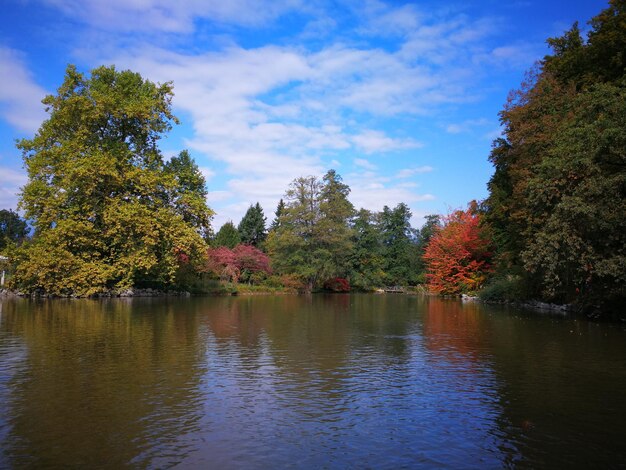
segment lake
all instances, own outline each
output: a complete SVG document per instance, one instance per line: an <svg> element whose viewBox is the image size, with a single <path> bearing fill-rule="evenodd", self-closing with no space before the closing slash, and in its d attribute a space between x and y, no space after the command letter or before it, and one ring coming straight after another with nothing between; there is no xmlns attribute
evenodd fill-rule
<svg viewBox="0 0 626 470"><path fill-rule="evenodd" d="M148 298L93 300L0 300L0 468L286 468L613 468L626 466L626 325L577 320L473 303L403 295L318 295L306 296L265 296L179 299Z"/></svg>

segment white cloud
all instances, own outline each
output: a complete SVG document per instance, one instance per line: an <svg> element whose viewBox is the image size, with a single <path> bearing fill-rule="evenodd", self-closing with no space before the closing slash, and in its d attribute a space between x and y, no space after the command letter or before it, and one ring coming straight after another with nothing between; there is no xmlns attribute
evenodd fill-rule
<svg viewBox="0 0 626 470"><path fill-rule="evenodd" d="M352 190L350 195L350 199L356 208L365 208L375 211L381 211L385 205L391 207L395 206L401 202L408 204L412 204L434 200L435 196L428 194L419 194L414 191L415 186L407 186L402 183L398 184L390 184L391 179L381 175L377 172L369 171L363 171L350 174L346 176L345 180Z"/></svg>
<svg viewBox="0 0 626 470"><path fill-rule="evenodd" d="M206 18L219 23L257 27L266 24L288 12L305 9L298 0L275 0L271 2L260 0L181 0L177 1L165 0L108 0L104 2L100 0L42 0L42 1L61 10L67 16L78 19L94 27L109 31L123 31L127 32L144 31L159 31L177 33L190 33L194 28L194 21L199 18Z"/></svg>
<svg viewBox="0 0 626 470"><path fill-rule="evenodd" d="M433 168L430 166L421 166L419 167L402 169L396 173L396 178L402 179L404 178L408 178L417 174L421 174L426 173L433 171Z"/></svg>
<svg viewBox="0 0 626 470"><path fill-rule="evenodd" d="M352 140L357 147L366 153L381 153L404 149L419 148L424 145L412 139L394 139L379 131L367 130L353 137Z"/></svg>
<svg viewBox="0 0 626 470"><path fill-rule="evenodd" d="M466 120L460 123L453 123L446 126L446 132L450 134L457 134L471 131L476 128L484 127L492 123L489 120L483 118L477 119Z"/></svg>
<svg viewBox="0 0 626 470"><path fill-rule="evenodd" d="M27 176L25 172L16 170L6 167L0 166L0 209L15 209L17 205L17 194L22 186L27 182Z"/></svg>
<svg viewBox="0 0 626 470"><path fill-rule="evenodd" d="M199 169L205 179L205 181L209 182L215 175L215 171L210 168L201 166Z"/></svg>
<svg viewBox="0 0 626 470"><path fill-rule="evenodd" d="M359 158L355 158L354 160L354 164L359 167L369 170L375 170L377 167L369 161L364 159Z"/></svg>
<svg viewBox="0 0 626 470"><path fill-rule="evenodd" d="M41 103L42 98L47 94L45 90L35 83L19 52L9 48L0 46L0 115L12 126L18 130L27 133L33 133L40 125L45 117L44 107Z"/></svg>
<svg viewBox="0 0 626 470"><path fill-rule="evenodd" d="M153 80L175 82L175 112L189 116L194 135L186 141L213 184L228 190L210 193L209 200L218 213L236 219L239 209L257 201L270 211L294 177L311 174L320 176L325 169L323 163L330 161L335 168L342 164L348 173L350 160L361 169L372 170L373 164L365 158L354 159L354 154L366 156L417 149L424 145L415 137L398 137L402 133L377 130L388 116L402 121L406 116L436 116L442 106L475 100L474 90L480 75L495 62L508 64L515 51L506 45L487 47L485 40L497 26L495 19L473 19L450 12L428 12L411 3L397 7L373 0L332 7L357 15L357 24L331 41L327 37L306 43L314 30L324 34L345 26L345 18L329 16L328 6L309 1L304 7L299 0L281 0L269 3L255 0L172 2L168 0L113 0L105 4L94 0L47 0L70 16L101 28L133 33L133 47L120 47L115 38L108 44L76 51L76 55L94 64L115 63L121 68L130 68ZM236 30L224 28L228 35L220 50L208 52L200 46L192 52L153 46L145 30L187 33L194 31L194 21L205 18L222 24L263 26L288 12L306 11L312 19L291 46L242 47L235 43ZM355 198L374 207L430 200L435 196L417 193L412 183L392 181L357 172L349 180ZM401 169L394 177L402 180L433 169L424 166ZM461 132L474 124L465 122L449 124L448 132ZM219 181L211 167L226 168ZM385 36L385 49L370 39Z"/></svg>

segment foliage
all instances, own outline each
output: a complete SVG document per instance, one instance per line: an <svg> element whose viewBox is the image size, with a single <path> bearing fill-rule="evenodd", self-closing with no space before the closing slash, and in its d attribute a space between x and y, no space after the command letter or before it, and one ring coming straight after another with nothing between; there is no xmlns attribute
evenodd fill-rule
<svg viewBox="0 0 626 470"><path fill-rule="evenodd" d="M333 279L326 280L323 285L324 289L329 290L333 292L350 292L350 284L348 280L343 278L331 278Z"/></svg>
<svg viewBox="0 0 626 470"><path fill-rule="evenodd" d="M274 219L270 227L270 231L274 231L277 230L280 224L280 220L283 213L285 209L285 204L283 199L281 198L277 206L275 213Z"/></svg>
<svg viewBox="0 0 626 470"><path fill-rule="evenodd" d="M523 276L509 275L492 278L478 293L480 299L489 302L510 302L521 301L525 299L527 295L524 284L524 280Z"/></svg>
<svg viewBox="0 0 626 470"><path fill-rule="evenodd" d="M232 249L241 242L241 238L239 232L234 225L232 221L227 221L229 222L224 223L220 229L217 233L212 243L211 244L216 247L226 247Z"/></svg>
<svg viewBox="0 0 626 470"><path fill-rule="evenodd" d="M333 170L329 170L321 181L312 176L298 178L292 182L286 194L287 202L278 222L277 228L270 233L267 244L276 269L279 273L296 275L310 290L324 278L345 274L348 269L348 256L351 250L351 231L348 223L353 213L353 208L347 197L350 191L349 187L343 183L340 176Z"/></svg>
<svg viewBox="0 0 626 470"><path fill-rule="evenodd" d="M350 258L350 278L352 285L363 290L369 290L375 287L379 287L383 285L385 260L382 253L382 243L380 229L376 222L376 215L365 209L361 209L356 215L352 223L353 247Z"/></svg>
<svg viewBox="0 0 626 470"><path fill-rule="evenodd" d="M212 211L207 208L206 203L207 192L205 178L187 150L182 150L180 154L166 163L164 168L166 175L176 180L171 187L172 189L165 194L168 204L174 207L176 212L182 216L184 221L192 226L207 240L211 234L211 219L213 215Z"/></svg>
<svg viewBox="0 0 626 470"><path fill-rule="evenodd" d="M252 276L257 273L271 274L270 262L268 256L258 249L250 245L239 244L232 250L225 246L221 246L217 248L209 248L207 251L207 261L206 270L219 276L222 280L236 283L240 281L252 281L252 279L259 279Z"/></svg>
<svg viewBox="0 0 626 470"><path fill-rule="evenodd" d="M417 250L416 274L416 281L418 284L422 284L426 283L426 266L423 256L424 258L425 251L431 239L441 225L441 216L437 214L426 215L424 225L417 231L416 252Z"/></svg>
<svg viewBox="0 0 626 470"><path fill-rule="evenodd" d="M266 228L265 226L266 218L258 201L254 206L250 206L238 226L238 231L240 235L241 243L252 245L256 247L261 246L267 236Z"/></svg>
<svg viewBox="0 0 626 470"><path fill-rule="evenodd" d="M109 288L125 288L133 285L150 284L166 287L175 284L180 252L185 252L192 264L200 263L206 245L197 230L210 219L211 211L198 201L183 169L194 167L190 159L180 167L164 164L157 142L176 120L171 112L172 84L157 85L130 71L117 72L114 67L101 67L93 70L88 78L69 65L64 80L56 95L46 96L43 101L49 114L34 137L19 142L29 179L22 191L20 205L35 228L34 239L18 252L18 267L14 280L18 287L27 291L43 289L52 294L88 295ZM204 184L197 178L196 185Z"/></svg>
<svg viewBox="0 0 626 470"><path fill-rule="evenodd" d="M480 225L480 215L469 209L464 211L456 211L444 218L442 227L437 228L426 249L424 256L427 268L427 276L429 289L435 293L451 295L465 293L473 293L480 289L491 269L490 260L491 253L490 246L491 242L484 229Z"/></svg>
<svg viewBox="0 0 626 470"><path fill-rule="evenodd" d="M587 41L582 41L577 24L562 37L548 40L554 51L512 96L500 116L505 128L504 137L496 141L490 157L496 169L489 185L490 194L485 202L487 223L492 227L498 249L498 265L501 272L523 269L532 295L553 301L588 303L618 303L626 298L626 185L626 78L624 74L624 51L626 47L626 1L614 0L607 9L591 20Z"/></svg>
<svg viewBox="0 0 626 470"><path fill-rule="evenodd" d="M20 244L27 236L30 230L25 221L21 219L17 213L11 210L0 210L0 252L6 248L11 244L16 245Z"/></svg>
<svg viewBox="0 0 626 470"><path fill-rule="evenodd" d="M415 235L410 223L411 211L405 203L400 203L392 209L385 205L379 217L379 221L382 240L384 262L384 282L388 285L394 285L415 284L416 278L418 261L420 256L414 243Z"/></svg>

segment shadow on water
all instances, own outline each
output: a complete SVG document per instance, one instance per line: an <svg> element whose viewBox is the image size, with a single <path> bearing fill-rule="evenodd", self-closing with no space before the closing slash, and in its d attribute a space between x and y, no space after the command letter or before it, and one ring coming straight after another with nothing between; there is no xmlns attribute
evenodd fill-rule
<svg viewBox="0 0 626 470"><path fill-rule="evenodd" d="M269 296L184 299L120 299L97 301L3 301L0 322L0 467L128 466L158 468L174 466L235 468L300 467L433 467L464 468L616 466L626 459L620 433L626 405L619 397L626 388L626 332L620 327L538 316L476 304L400 295L360 295Z"/></svg>

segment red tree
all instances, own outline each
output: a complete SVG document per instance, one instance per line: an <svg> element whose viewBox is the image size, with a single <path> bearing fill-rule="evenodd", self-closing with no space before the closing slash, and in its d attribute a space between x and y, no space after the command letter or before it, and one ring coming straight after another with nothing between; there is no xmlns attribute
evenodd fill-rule
<svg viewBox="0 0 626 470"><path fill-rule="evenodd" d="M438 228L425 250L424 258L427 269L428 286L431 291L442 294L451 294L472 293L479 289L492 269L490 263L491 253L490 249L491 243L489 236L480 225L480 216L471 207L465 211L456 211L444 218L442 227Z"/></svg>
<svg viewBox="0 0 626 470"><path fill-rule="evenodd" d="M240 244L232 250L224 246L207 250L207 270L218 275L224 280L229 280L237 283L242 275L249 277L252 273L259 272L271 273L269 259L266 254L253 246Z"/></svg>

